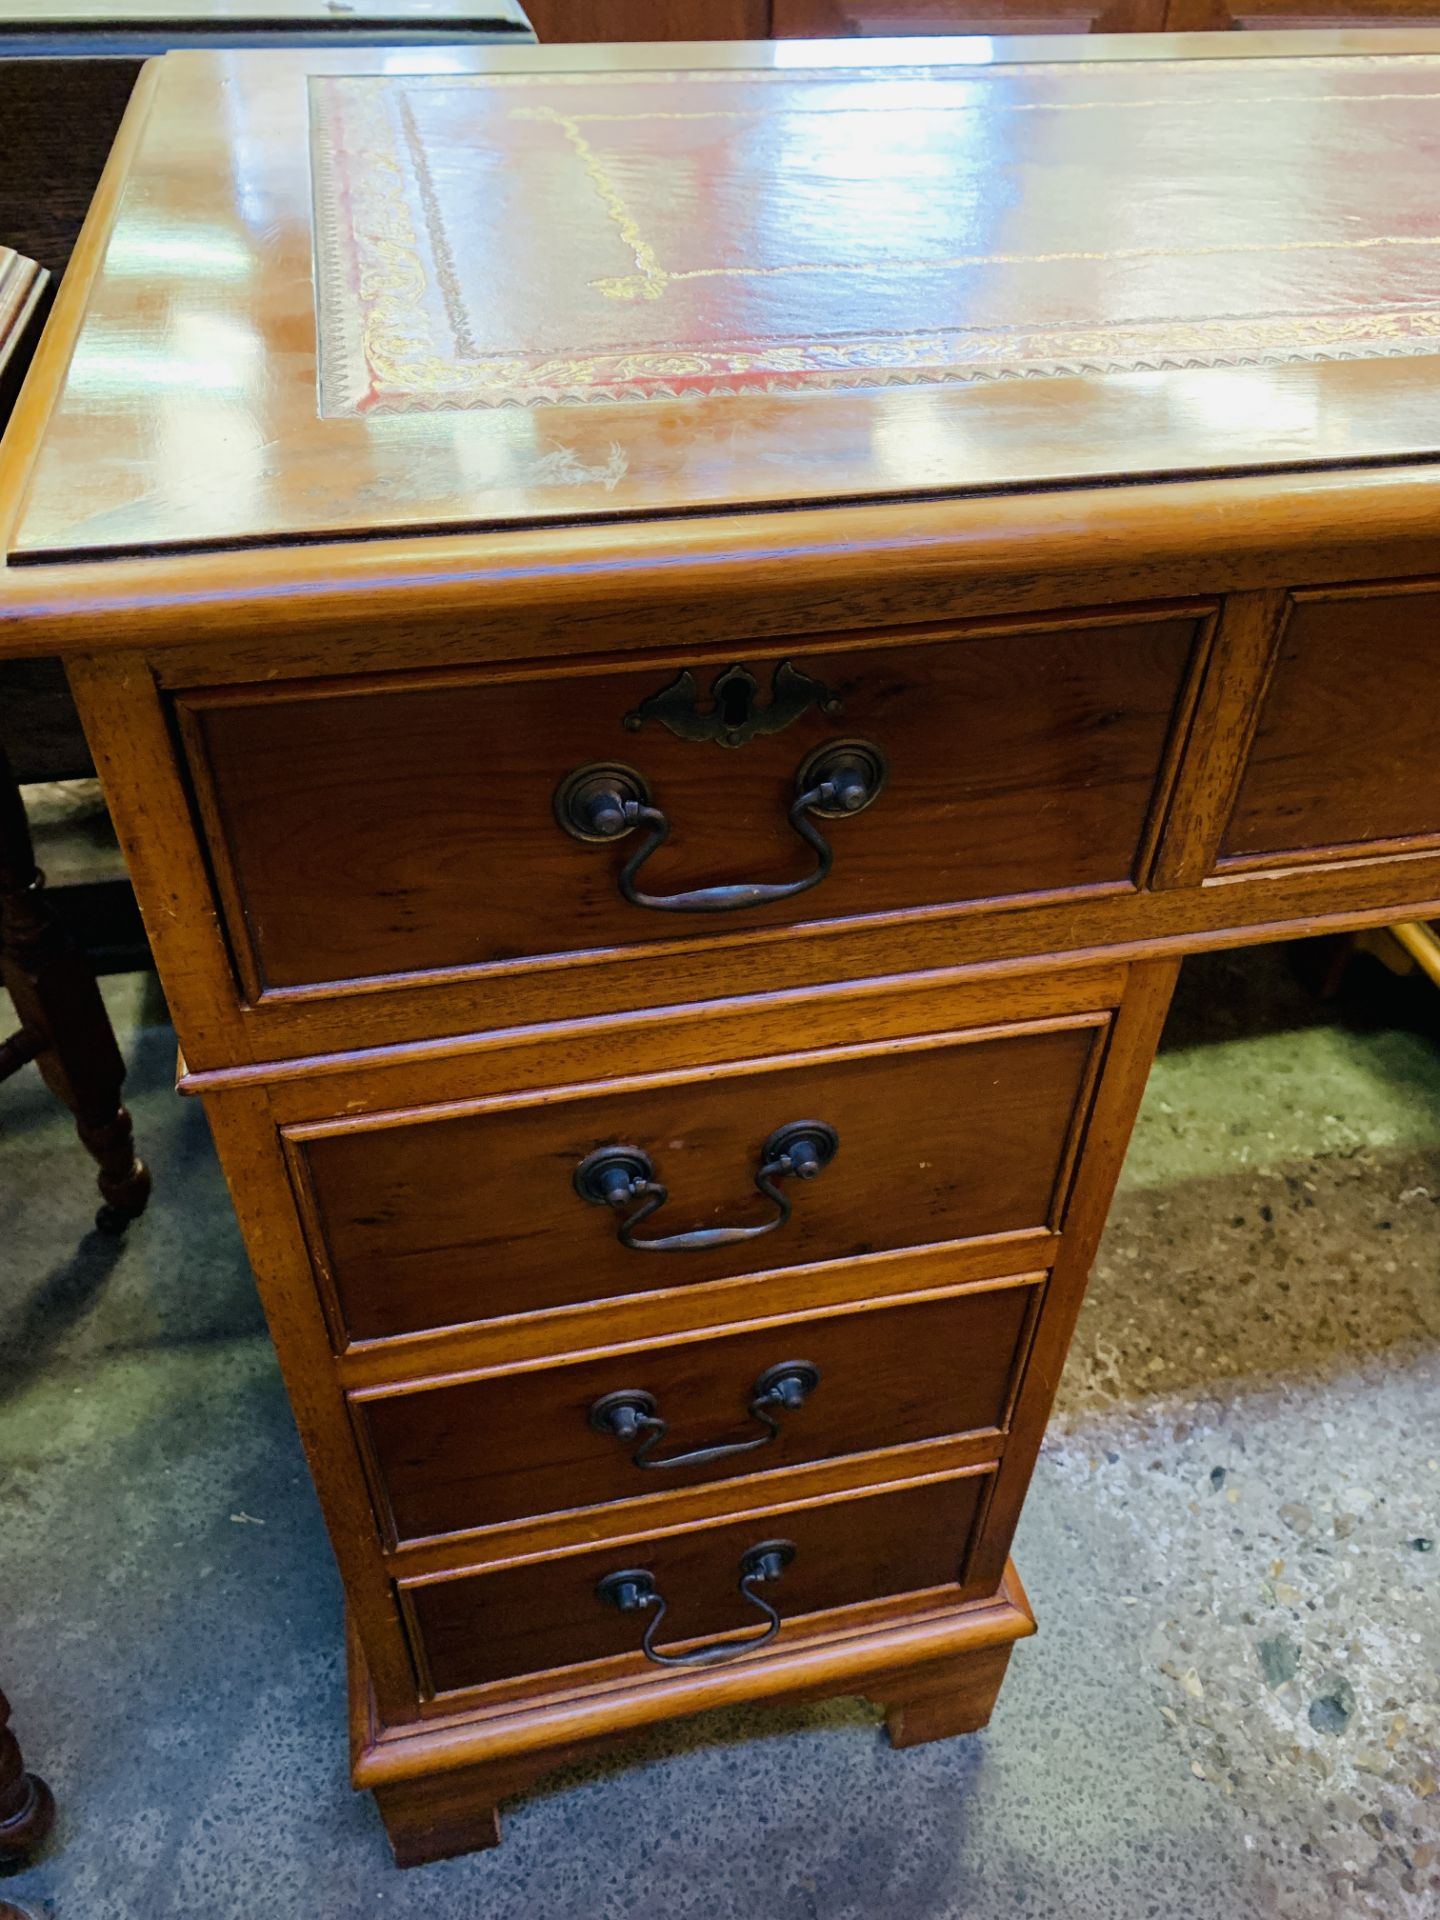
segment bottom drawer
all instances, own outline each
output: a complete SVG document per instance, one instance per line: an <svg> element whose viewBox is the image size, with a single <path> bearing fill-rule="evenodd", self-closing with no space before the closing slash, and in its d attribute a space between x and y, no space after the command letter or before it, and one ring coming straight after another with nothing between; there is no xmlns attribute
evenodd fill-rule
<svg viewBox="0 0 1440 1920"><path fill-rule="evenodd" d="M400 1584L424 1688L443 1693L636 1653L657 1608L623 1613L596 1593L608 1574L632 1569L647 1574L666 1606L654 1643L661 1651L716 1635L764 1630L765 1615L738 1591L744 1555L766 1541L788 1541L795 1553L778 1580L756 1583L753 1590L773 1606L783 1621L779 1639L807 1616L835 1608L946 1586L959 1601L976 1521L992 1466L947 1477L778 1508L748 1519L699 1524L672 1533L597 1547L488 1572L440 1576Z"/></svg>

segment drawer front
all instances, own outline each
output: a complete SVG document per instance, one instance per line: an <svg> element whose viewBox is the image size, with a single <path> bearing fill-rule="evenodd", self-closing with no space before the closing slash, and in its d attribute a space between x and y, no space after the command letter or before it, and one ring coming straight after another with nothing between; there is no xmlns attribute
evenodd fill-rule
<svg viewBox="0 0 1440 1920"><path fill-rule="evenodd" d="M1288 618L1246 769L1222 845L1222 864L1253 863L1292 853L1311 858L1376 845L1440 837L1440 775L1437 771L1437 743L1440 739L1440 591L1379 594L1297 601Z"/></svg>
<svg viewBox="0 0 1440 1920"><path fill-rule="evenodd" d="M964 1568L989 1470L865 1495L797 1506L637 1542L612 1544L490 1572L401 1584L426 1690L440 1693L635 1654L650 1613L623 1613L596 1596L597 1584L612 1571L648 1571L667 1608L657 1647L765 1625L762 1615L737 1592L743 1555L768 1540L787 1540L797 1551L778 1582L760 1588L783 1618L780 1640L809 1614L906 1593L947 1587L950 1602L963 1597Z"/></svg>
<svg viewBox="0 0 1440 1920"><path fill-rule="evenodd" d="M734 1476L1005 1425L1017 1360L1039 1287L1016 1284L883 1309L817 1316L621 1356L366 1398L355 1409L398 1540L405 1541L635 1497ZM731 1450L687 1466L680 1456ZM618 1417L619 1432L602 1424L607 1403ZM623 1418L627 1407L645 1422L631 1431Z"/></svg>
<svg viewBox="0 0 1440 1920"><path fill-rule="evenodd" d="M179 712L235 947L247 957L251 990L506 964L775 926L1133 882L1172 722L1199 623L1186 617L753 660L714 693L730 662L674 661L617 671L340 689L189 694ZM557 822L556 795L571 774L611 763L630 769L671 830L632 883L652 898L699 892L709 901L678 910L634 904L621 895L620 872L652 831L644 824L613 840L575 838ZM855 740L879 751L885 784L863 811L790 814L819 750ZM823 864L814 834L833 850L833 869L817 884L760 903L713 910L714 888L800 888ZM706 730L718 712L743 745L680 736Z"/></svg>
<svg viewBox="0 0 1440 1920"><path fill-rule="evenodd" d="M1058 1216L1060 1176L1103 1021L988 1038L900 1043L883 1052L809 1056L802 1065L701 1077L585 1097L553 1097L428 1119L421 1110L394 1124L291 1130L289 1138L338 1318L350 1339L373 1339L882 1251L946 1243L988 1234L1052 1227ZM612 1209L576 1192L576 1170L606 1148L631 1167L647 1165L668 1198L631 1229L644 1197ZM765 1195L757 1187L768 1144L784 1128L809 1121L834 1130L835 1156L810 1179L779 1175ZM666 1248L621 1244L622 1228L636 1241L769 1227L748 1239Z"/></svg>

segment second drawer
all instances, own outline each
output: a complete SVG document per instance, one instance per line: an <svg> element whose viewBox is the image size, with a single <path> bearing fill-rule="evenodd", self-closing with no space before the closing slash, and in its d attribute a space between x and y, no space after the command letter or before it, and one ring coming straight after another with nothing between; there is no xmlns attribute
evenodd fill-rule
<svg viewBox="0 0 1440 1920"><path fill-rule="evenodd" d="M937 1033L875 1046L814 1047L803 1054L656 1076L645 1083L575 1087L291 1127L286 1137L342 1342L378 1339L849 1258L1059 1226L1068 1162L1108 1016L1097 1012L1065 1020L964 1033ZM824 1031L824 1007L807 1016L816 1035Z"/></svg>
<svg viewBox="0 0 1440 1920"><path fill-rule="evenodd" d="M745 1473L794 1466L913 1442L1003 1428L1040 1287L1038 1275L897 1304L776 1321L728 1334L545 1368L477 1376L428 1387L357 1396L352 1404L396 1539L403 1542L636 1497Z"/></svg>

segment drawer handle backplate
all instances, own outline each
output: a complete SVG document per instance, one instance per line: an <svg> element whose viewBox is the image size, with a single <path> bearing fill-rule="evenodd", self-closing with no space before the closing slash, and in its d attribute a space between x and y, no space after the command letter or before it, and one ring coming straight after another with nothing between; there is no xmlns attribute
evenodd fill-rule
<svg viewBox="0 0 1440 1920"><path fill-rule="evenodd" d="M701 695L692 670L683 670L668 686L644 698L624 719L625 730L636 733L653 718L678 738L692 742L710 741L733 750L757 737L781 732L812 707L830 717L840 713L842 702L825 684L811 677L788 659L780 662L773 671L769 699L762 702L756 676L742 663L735 663L712 679L707 700Z"/></svg>
<svg viewBox="0 0 1440 1920"><path fill-rule="evenodd" d="M777 1582L796 1555L795 1543L779 1539L767 1541L747 1551L740 1562L739 1592L764 1615L768 1623L763 1633L739 1643L727 1640L708 1643L671 1656L657 1651L654 1644L667 1609L652 1574L646 1570L620 1570L603 1577L596 1587L597 1598L624 1613L651 1611L641 1647L647 1659L660 1666L686 1668L721 1664L744 1657L771 1642L783 1626L779 1613L755 1588L760 1584Z"/></svg>
<svg viewBox="0 0 1440 1920"><path fill-rule="evenodd" d="M880 749L862 740L828 744L807 757L796 774L796 796L788 811L789 824L818 856L813 870L797 881L719 884L667 895L643 893L636 884L639 871L670 835L672 824L666 812L651 803L649 784L637 770L615 763L594 763L569 774L555 794L554 807L558 823L576 840L603 844L619 841L640 826L648 831L622 868L617 882L622 896L633 905L653 910L677 912L715 912L735 910L787 899L813 888L831 872L834 852L812 817L842 819L869 807L883 787L888 769Z"/></svg>
<svg viewBox="0 0 1440 1920"><path fill-rule="evenodd" d="M711 1249L760 1237L785 1225L792 1215L791 1201L776 1183L785 1178L814 1179L837 1153L840 1139L834 1128L821 1121L792 1122L774 1132L764 1144L754 1186L778 1208L774 1218L756 1225L704 1228L667 1236L637 1238L636 1229L668 1200L668 1189L656 1178L653 1162L641 1148L621 1145L602 1146L586 1156L575 1170L574 1185L580 1197L593 1204L606 1205L618 1213L639 1201L621 1221L616 1235L623 1246L640 1251L690 1251Z"/></svg>
<svg viewBox="0 0 1440 1920"><path fill-rule="evenodd" d="M641 1442L630 1457L633 1465L646 1469L692 1468L763 1447L780 1436L779 1413L797 1410L820 1384L820 1370L808 1361L786 1361L766 1369L755 1381L748 1405L749 1416L765 1430L746 1440L722 1443L663 1458L653 1456L668 1431L668 1422L660 1416L655 1396L640 1389L620 1389L604 1395L592 1405L587 1416L591 1427L628 1445L637 1439Z"/></svg>

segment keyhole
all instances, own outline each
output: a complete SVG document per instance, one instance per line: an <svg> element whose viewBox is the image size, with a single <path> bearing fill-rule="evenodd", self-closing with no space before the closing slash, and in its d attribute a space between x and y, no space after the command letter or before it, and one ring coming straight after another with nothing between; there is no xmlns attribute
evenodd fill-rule
<svg viewBox="0 0 1440 1920"><path fill-rule="evenodd" d="M735 679L730 681L721 688L721 712L723 721L727 728L734 729L744 725L749 716L751 700L751 689L743 680Z"/></svg>

